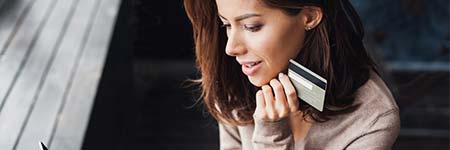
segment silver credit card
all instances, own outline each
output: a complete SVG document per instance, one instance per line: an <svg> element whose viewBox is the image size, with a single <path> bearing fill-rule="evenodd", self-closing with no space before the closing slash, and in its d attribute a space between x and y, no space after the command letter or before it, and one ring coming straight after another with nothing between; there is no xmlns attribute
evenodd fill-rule
<svg viewBox="0 0 450 150"><path fill-rule="evenodd" d="M295 61L291 59L289 62L288 71L288 75L290 79L296 90L298 98L299 98L315 108L320 111L323 111L327 82L327 80L308 69Z"/></svg>

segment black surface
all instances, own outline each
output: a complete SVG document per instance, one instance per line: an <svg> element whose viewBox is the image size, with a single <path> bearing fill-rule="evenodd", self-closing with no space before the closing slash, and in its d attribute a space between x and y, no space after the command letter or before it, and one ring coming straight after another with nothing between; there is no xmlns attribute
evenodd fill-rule
<svg viewBox="0 0 450 150"><path fill-rule="evenodd" d="M199 106L190 107L195 103L196 96L192 93L194 87L182 88L184 82L189 78L193 78L197 73L193 63L192 54L192 38L189 24L183 23L189 32L177 33L177 37L167 37L157 38L166 32L173 35L181 29L171 30L175 27L179 27L176 23L166 20L161 23L152 25L154 20L148 18L180 16L184 15L183 9L177 7L183 4L179 1L175 4L163 1L124 1L120 9L118 18L100 83L82 149L88 150L107 149L131 149L135 150L144 149L203 150L218 149L218 132L215 121L205 115L204 110ZM167 13L164 8L170 4L178 10L175 14ZM170 47L165 47L165 43L172 43ZM162 14L152 14L155 16L147 16L153 12ZM184 41L173 44L173 40L178 41Z"/></svg>
<svg viewBox="0 0 450 150"><path fill-rule="evenodd" d="M131 14L136 20L132 30L136 31L136 38L133 42L133 50L137 59L153 59L151 60L160 59L193 59L193 53L192 49L194 46L192 38L192 28L184 11L183 0L152 1L146 0L131 0L132 8Z"/></svg>
<svg viewBox="0 0 450 150"><path fill-rule="evenodd" d="M128 18L129 4L127 1L123 1L119 9L118 19L114 28L113 36L111 41L104 68L91 114L82 149L92 150L101 149L127 149L130 138L135 131L136 123L133 118L136 113L136 109L135 108L137 104L133 95L132 74L132 51L129 50L130 37L127 37L128 33Z"/></svg>

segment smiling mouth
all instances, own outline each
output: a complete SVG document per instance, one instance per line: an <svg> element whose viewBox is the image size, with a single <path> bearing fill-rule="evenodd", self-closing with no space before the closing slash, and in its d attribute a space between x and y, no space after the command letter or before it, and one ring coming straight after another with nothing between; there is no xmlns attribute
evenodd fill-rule
<svg viewBox="0 0 450 150"><path fill-rule="evenodd" d="M248 68L250 68L262 62L260 61L256 62L255 62L248 64L243 65Z"/></svg>
<svg viewBox="0 0 450 150"><path fill-rule="evenodd" d="M252 76L256 74L256 73L259 69L260 67L261 69L261 65L262 61L258 61L250 63L242 64L242 71L245 75L249 76Z"/></svg>

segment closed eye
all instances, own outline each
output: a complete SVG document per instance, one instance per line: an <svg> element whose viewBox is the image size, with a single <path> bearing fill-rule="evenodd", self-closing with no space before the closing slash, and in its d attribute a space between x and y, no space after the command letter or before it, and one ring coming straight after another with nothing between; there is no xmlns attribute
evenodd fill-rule
<svg viewBox="0 0 450 150"><path fill-rule="evenodd" d="M252 32L256 32L260 30L262 27L262 25L261 24L257 24L255 25L244 25L245 30Z"/></svg>

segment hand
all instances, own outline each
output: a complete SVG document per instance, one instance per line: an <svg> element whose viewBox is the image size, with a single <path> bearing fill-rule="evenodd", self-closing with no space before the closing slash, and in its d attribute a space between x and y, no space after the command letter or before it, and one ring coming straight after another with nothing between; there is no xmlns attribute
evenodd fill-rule
<svg viewBox="0 0 450 150"><path fill-rule="evenodd" d="M253 116L255 120L273 121L277 121L289 116L292 113L298 112L298 105L297 94L294 87L291 82L287 75L279 72L278 79L273 79L268 83L271 85L263 85L261 90L257 91L256 96L256 108Z"/></svg>

